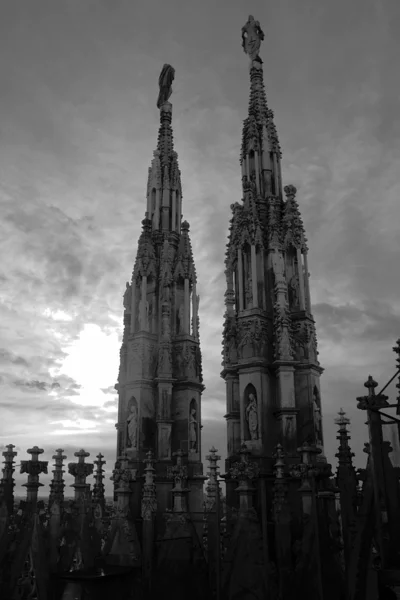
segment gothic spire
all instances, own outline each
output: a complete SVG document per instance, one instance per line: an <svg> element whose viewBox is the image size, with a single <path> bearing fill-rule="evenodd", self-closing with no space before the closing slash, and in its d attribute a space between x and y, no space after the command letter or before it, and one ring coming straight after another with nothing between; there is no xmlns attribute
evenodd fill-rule
<svg viewBox="0 0 400 600"><path fill-rule="evenodd" d="M148 173L147 194L147 211L153 231L158 230L166 233L172 231L180 233L182 187L177 154L174 150L172 124L172 105L168 100L172 92L171 84L174 78L175 71L172 66L165 64L159 78L160 91L157 104L160 111L160 123L157 147L153 154L152 163Z"/></svg>
<svg viewBox="0 0 400 600"><path fill-rule="evenodd" d="M263 78L262 60L259 56L261 41L265 38L259 23L251 15L242 30L243 48L250 60L250 92L248 116L243 123L240 163L242 167L242 178L247 177L247 181L255 181L258 195L267 196L273 195L282 197L281 184L281 170L280 165L281 151L277 133L273 118L273 111L268 107Z"/></svg>

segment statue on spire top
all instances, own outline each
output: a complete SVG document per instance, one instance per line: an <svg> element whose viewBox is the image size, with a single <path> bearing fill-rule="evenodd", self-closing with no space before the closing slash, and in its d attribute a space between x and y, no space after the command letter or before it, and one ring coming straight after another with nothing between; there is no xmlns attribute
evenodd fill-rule
<svg viewBox="0 0 400 600"><path fill-rule="evenodd" d="M164 64L163 68L159 77L159 87L160 89L157 103L157 107L160 108L163 103L167 102L172 93L172 83L174 79L175 74L175 70L172 66L168 64Z"/></svg>
<svg viewBox="0 0 400 600"><path fill-rule="evenodd" d="M261 42L264 38L264 33L261 28L259 21L256 21L252 15L250 15L246 24L242 28L242 46L245 53L249 55L251 63L254 61L262 62L261 58L259 57L259 53Z"/></svg>

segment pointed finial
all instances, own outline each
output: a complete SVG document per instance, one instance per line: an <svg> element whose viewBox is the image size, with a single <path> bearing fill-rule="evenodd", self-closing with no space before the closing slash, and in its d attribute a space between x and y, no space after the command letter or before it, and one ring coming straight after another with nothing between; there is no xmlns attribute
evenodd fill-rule
<svg viewBox="0 0 400 600"><path fill-rule="evenodd" d="M346 414L342 407L338 413L339 415L340 416L335 419L335 424L339 425L340 430L347 431L347 427L350 423L350 419L347 417L345 417Z"/></svg>
<svg viewBox="0 0 400 600"><path fill-rule="evenodd" d="M295 198L297 191L296 187L293 185L288 185L284 187L284 191L286 196L288 200L292 200Z"/></svg>

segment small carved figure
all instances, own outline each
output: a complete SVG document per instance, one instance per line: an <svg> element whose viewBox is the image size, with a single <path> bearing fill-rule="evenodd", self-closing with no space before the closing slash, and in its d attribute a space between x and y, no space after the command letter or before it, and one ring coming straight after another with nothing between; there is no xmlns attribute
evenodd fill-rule
<svg viewBox="0 0 400 600"><path fill-rule="evenodd" d="M248 424L250 435L251 440L257 440L259 436L258 435L258 423L257 402L254 393L249 393L249 400L246 409L246 419Z"/></svg>
<svg viewBox="0 0 400 600"><path fill-rule="evenodd" d="M130 282L126 282L126 289L123 298L123 305L126 311L131 311L132 297L132 286L128 283Z"/></svg>
<svg viewBox="0 0 400 600"><path fill-rule="evenodd" d="M157 107L160 108L163 103L167 102L172 93L172 83L174 79L175 75L175 70L172 66L168 64L164 64L163 68L159 77L159 86L160 90L157 102Z"/></svg>
<svg viewBox="0 0 400 600"><path fill-rule="evenodd" d="M128 438L130 442L132 448L137 448L137 430L138 410L137 406L133 403L130 407L130 412L127 418L128 434Z"/></svg>
<svg viewBox="0 0 400 600"><path fill-rule="evenodd" d="M194 406L192 406L190 410L189 421L189 438L190 450L195 451L196 451L197 447L197 429L196 410Z"/></svg>
<svg viewBox="0 0 400 600"><path fill-rule="evenodd" d="M247 22L242 28L242 46L245 53L249 55L251 62L256 61L262 63L259 53L261 42L264 38L264 34L261 29L259 21L255 20L253 16L250 15Z"/></svg>

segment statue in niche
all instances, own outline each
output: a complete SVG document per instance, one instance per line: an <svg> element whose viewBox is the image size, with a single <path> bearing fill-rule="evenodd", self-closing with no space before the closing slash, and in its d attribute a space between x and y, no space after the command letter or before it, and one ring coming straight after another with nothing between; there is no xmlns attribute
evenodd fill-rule
<svg viewBox="0 0 400 600"><path fill-rule="evenodd" d="M196 411L196 407L194 402L191 403L189 418L189 447L191 452L197 452L197 426Z"/></svg>
<svg viewBox="0 0 400 600"><path fill-rule="evenodd" d="M253 304L252 302L253 298L252 289L252 280L251 273L247 279L245 287L245 293L246 309L248 309L252 308Z"/></svg>
<svg viewBox="0 0 400 600"><path fill-rule="evenodd" d="M179 334L183 334L184 332L184 303L182 303L179 308L178 311L178 332Z"/></svg>
<svg viewBox="0 0 400 600"><path fill-rule="evenodd" d="M255 20L253 16L250 15L247 22L242 28L241 32L242 34L242 46L244 51L249 57L251 62L256 61L263 63L259 55L261 43L264 39L264 33L261 29L259 21Z"/></svg>
<svg viewBox="0 0 400 600"><path fill-rule="evenodd" d="M138 409L134 401L132 399L129 407L129 411L127 419L127 429L128 445L136 450L137 446Z"/></svg>
<svg viewBox="0 0 400 600"><path fill-rule="evenodd" d="M195 357L191 347L187 347L185 356L185 360L187 367L187 376L190 376L194 374L195 370Z"/></svg>
<svg viewBox="0 0 400 600"><path fill-rule="evenodd" d="M255 395L252 393L250 393L248 399L248 403L246 407L246 419L248 424L250 436L251 441L259 439L258 428L258 420L257 403Z"/></svg>
<svg viewBox="0 0 400 600"><path fill-rule="evenodd" d="M123 298L123 305L125 310L129 312L131 311L132 299L132 286L128 283L130 282L126 282L126 289Z"/></svg>
<svg viewBox="0 0 400 600"><path fill-rule="evenodd" d="M175 75L175 70L172 66L168 64L164 64L163 68L159 77L159 94L157 102L157 107L160 108L162 104L168 101L172 93L172 83L174 79Z"/></svg>
<svg viewBox="0 0 400 600"><path fill-rule="evenodd" d="M289 290L291 299L291 303L293 307L299 306L299 281L298 277L296 273L294 273L290 280L289 285Z"/></svg>

